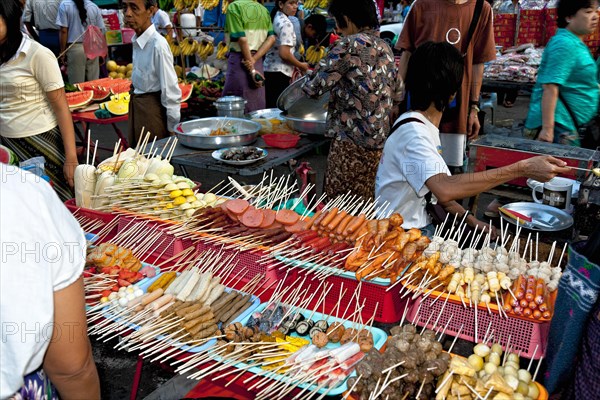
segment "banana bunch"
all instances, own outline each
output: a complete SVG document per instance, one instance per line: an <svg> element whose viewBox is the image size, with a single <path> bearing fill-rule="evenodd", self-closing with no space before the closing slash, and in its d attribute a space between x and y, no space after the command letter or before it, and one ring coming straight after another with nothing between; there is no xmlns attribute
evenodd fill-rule
<svg viewBox="0 0 600 400"><path fill-rule="evenodd" d="M229 0L223 0L222 5L222 13L225 14L226 14L228 6L229 6Z"/></svg>
<svg viewBox="0 0 600 400"><path fill-rule="evenodd" d="M219 4L219 0L200 0L200 4L202 5L205 10L211 10L218 6Z"/></svg>
<svg viewBox="0 0 600 400"><path fill-rule="evenodd" d="M326 52L325 48L323 46L319 46L315 47L316 46L312 45L307 49L306 54L306 59L309 64L313 65L318 64L321 59L325 56Z"/></svg>
<svg viewBox="0 0 600 400"><path fill-rule="evenodd" d="M310 10L311 10L317 7L324 9L328 8L329 2L331 0L306 0L304 4L304 8Z"/></svg>
<svg viewBox="0 0 600 400"><path fill-rule="evenodd" d="M202 60L206 60L208 57L214 53L214 46L212 43L208 42L203 42L202 44L198 44L197 54Z"/></svg>
<svg viewBox="0 0 600 400"><path fill-rule="evenodd" d="M227 55L228 49L226 44L225 41L220 41L217 47L217 54L216 58L219 60L225 60Z"/></svg>
<svg viewBox="0 0 600 400"><path fill-rule="evenodd" d="M174 57L180 56L181 52L180 44L171 37L169 36L166 37L166 38L171 51Z"/></svg>
<svg viewBox="0 0 600 400"><path fill-rule="evenodd" d="M200 0L174 0L174 6L178 12L182 11L185 9L192 11L196 9L200 3Z"/></svg>
<svg viewBox="0 0 600 400"><path fill-rule="evenodd" d="M192 38L186 38L182 40L181 40L179 44L180 50L182 51L179 53L185 56L190 56L196 53L199 47L199 43Z"/></svg>

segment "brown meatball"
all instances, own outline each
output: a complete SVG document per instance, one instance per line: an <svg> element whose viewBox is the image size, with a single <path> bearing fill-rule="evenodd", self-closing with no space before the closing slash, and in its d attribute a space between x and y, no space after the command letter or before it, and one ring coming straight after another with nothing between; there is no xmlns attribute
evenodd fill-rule
<svg viewBox="0 0 600 400"><path fill-rule="evenodd" d="M329 341L333 343L338 343L343 336L345 331L345 327L342 324L338 322L333 322L329 327L326 332L329 338Z"/></svg>
<svg viewBox="0 0 600 400"><path fill-rule="evenodd" d="M324 348L322 347L326 346L329 341L329 340L328 336L323 332L319 331L314 334L312 338L312 342L315 346L319 348Z"/></svg>

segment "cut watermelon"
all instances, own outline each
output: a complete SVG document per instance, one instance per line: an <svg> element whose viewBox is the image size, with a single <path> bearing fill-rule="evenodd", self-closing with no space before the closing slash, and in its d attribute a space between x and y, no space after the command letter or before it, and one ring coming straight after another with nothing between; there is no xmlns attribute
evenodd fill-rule
<svg viewBox="0 0 600 400"><path fill-rule="evenodd" d="M113 94L117 94L122 93L129 92L131 85L131 80L122 79L116 84L110 85L110 89Z"/></svg>
<svg viewBox="0 0 600 400"><path fill-rule="evenodd" d="M8 148L4 146L0 145L0 163L2 163L12 165L17 165L17 158L14 152Z"/></svg>
<svg viewBox="0 0 600 400"><path fill-rule="evenodd" d="M108 77L107 78L103 78L95 80L84 82L82 82L75 85L80 89L78 90L91 90L95 87L101 86L102 87L108 87L113 80L112 78Z"/></svg>
<svg viewBox="0 0 600 400"><path fill-rule="evenodd" d="M94 96L94 90L85 90L78 92L71 92L66 94L68 105L71 110L72 110L84 107L91 102Z"/></svg>
<svg viewBox="0 0 600 400"><path fill-rule="evenodd" d="M190 98L193 91L193 84L189 83L190 84L183 83L179 83L179 87L181 91L181 103L185 102Z"/></svg>
<svg viewBox="0 0 600 400"><path fill-rule="evenodd" d="M103 101L107 99L111 94L111 93L110 89L103 87L98 86L92 88L93 92L94 92L93 101Z"/></svg>

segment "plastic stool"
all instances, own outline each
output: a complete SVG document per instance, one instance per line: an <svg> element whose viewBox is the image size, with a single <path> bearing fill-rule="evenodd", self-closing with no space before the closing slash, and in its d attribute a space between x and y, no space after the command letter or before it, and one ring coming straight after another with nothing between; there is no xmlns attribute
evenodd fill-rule
<svg viewBox="0 0 600 400"><path fill-rule="evenodd" d="M497 93L490 93L490 97L481 103L480 108L482 111L488 108L491 110L491 120L493 126L495 124L495 120L494 111L498 104L497 105L497 100L498 98Z"/></svg>

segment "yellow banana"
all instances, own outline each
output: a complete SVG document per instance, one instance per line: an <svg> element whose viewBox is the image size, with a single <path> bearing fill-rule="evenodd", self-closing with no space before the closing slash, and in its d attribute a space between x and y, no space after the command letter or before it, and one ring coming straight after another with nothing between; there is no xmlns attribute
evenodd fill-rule
<svg viewBox="0 0 600 400"><path fill-rule="evenodd" d="M222 7L222 13L225 14L226 14L229 3L229 1L227 0L223 0Z"/></svg>
<svg viewBox="0 0 600 400"><path fill-rule="evenodd" d="M304 45L302 44L301 44L298 50L298 52L300 55L304 55L305 53Z"/></svg>
<svg viewBox="0 0 600 400"><path fill-rule="evenodd" d="M319 3L319 8L323 8L324 9L328 7L329 1L330 0L321 0Z"/></svg>
<svg viewBox="0 0 600 400"><path fill-rule="evenodd" d="M176 11L181 11L185 8L185 4L183 0L175 0L174 3L174 7L178 10Z"/></svg>

